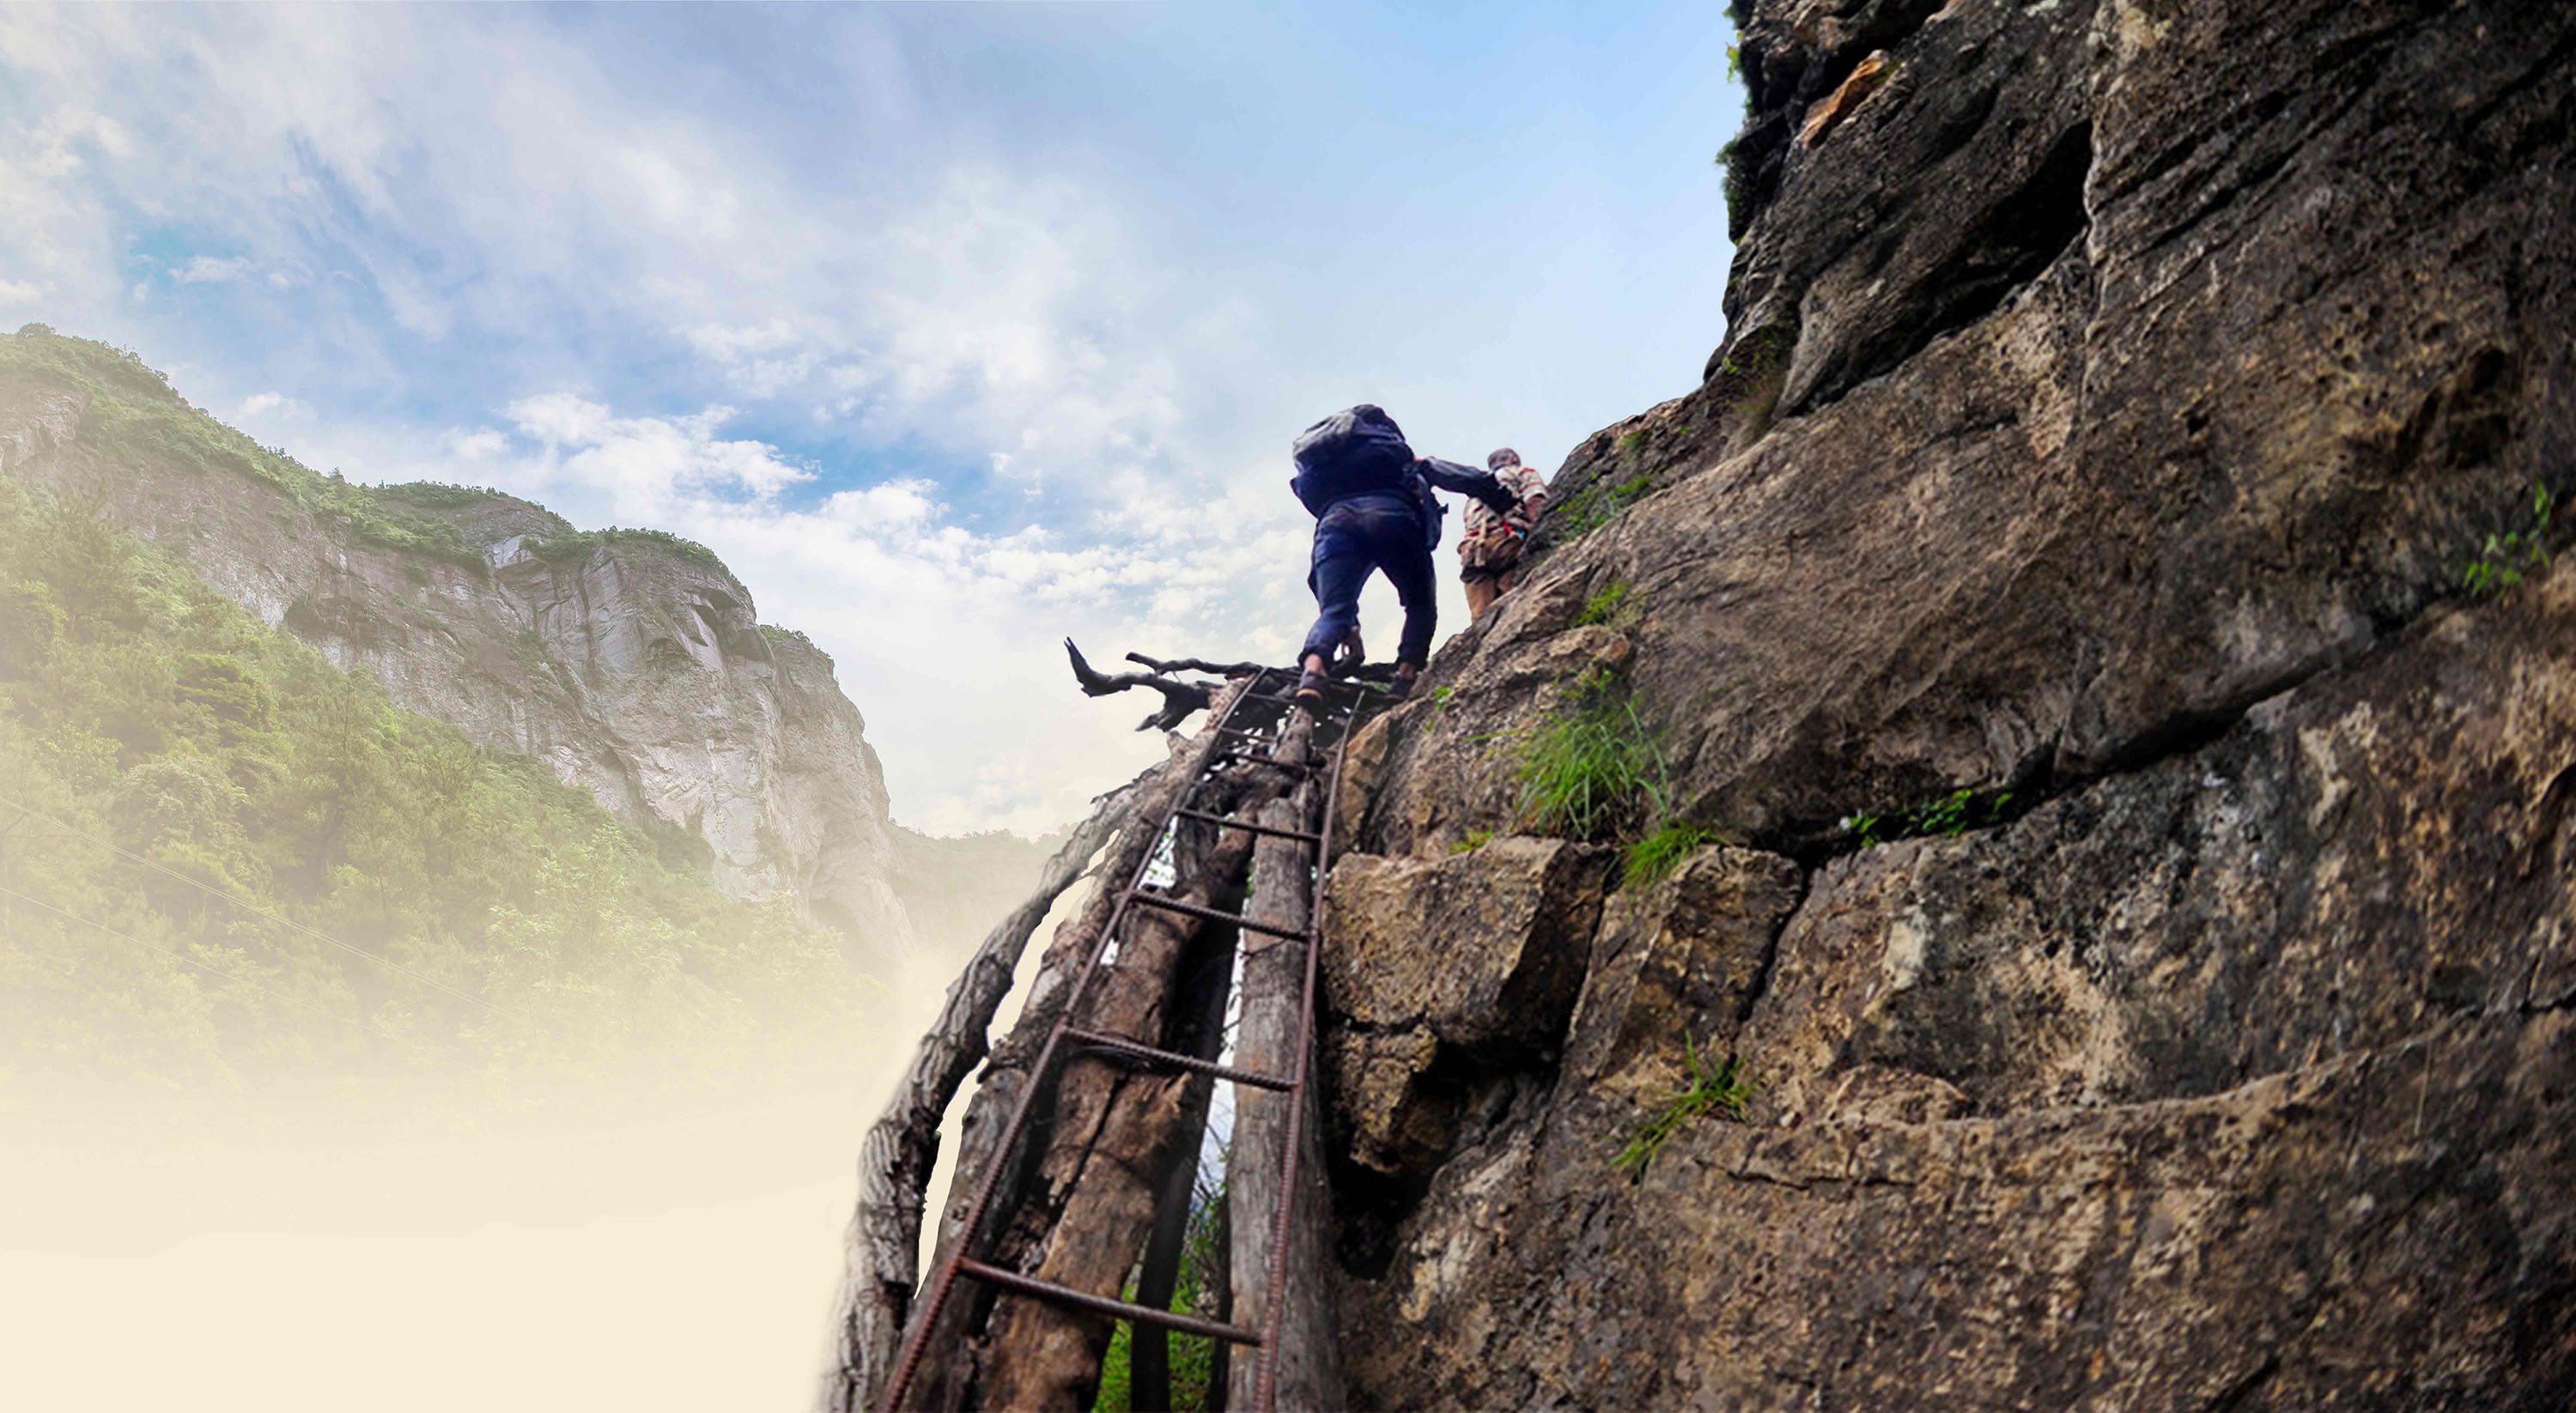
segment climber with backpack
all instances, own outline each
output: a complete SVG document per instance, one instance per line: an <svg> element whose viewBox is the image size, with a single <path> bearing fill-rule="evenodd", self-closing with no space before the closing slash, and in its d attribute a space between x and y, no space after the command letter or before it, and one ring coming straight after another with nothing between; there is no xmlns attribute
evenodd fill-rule
<svg viewBox="0 0 2576 1413"><path fill-rule="evenodd" d="M1522 574L1522 552L1533 525L1546 500L1546 481L1536 469L1524 465L1516 450L1501 447L1490 454L1486 465L1499 482L1518 499L1513 512L1497 515L1480 502L1466 507L1458 551L1461 561L1461 577L1471 620L1481 617L1494 601L1517 584Z"/></svg>
<svg viewBox="0 0 2576 1413"><path fill-rule="evenodd" d="M1319 704L1338 654L1347 654L1343 665L1357 665L1359 592L1371 572L1383 571L1397 592L1405 614L1392 688L1398 697L1407 693L1427 660L1436 622L1436 576L1432 560L1445 512L1431 488L1472 496L1501 515L1517 509L1519 499L1491 473L1458 463L1416 456L1391 417L1379 407L1363 404L1326 417L1302 431L1291 446L1296 469L1291 488L1316 520L1309 584L1320 610L1301 651L1298 699Z"/></svg>

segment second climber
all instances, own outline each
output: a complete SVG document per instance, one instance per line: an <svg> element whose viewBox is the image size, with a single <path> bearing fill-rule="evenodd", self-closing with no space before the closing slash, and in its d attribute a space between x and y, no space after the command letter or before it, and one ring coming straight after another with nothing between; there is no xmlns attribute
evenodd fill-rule
<svg viewBox="0 0 2576 1413"><path fill-rule="evenodd" d="M1515 496L1516 504L1510 512L1498 513L1479 501L1466 506L1458 552L1461 560L1461 577L1471 620L1479 618L1496 599L1513 587L1521 576L1521 555L1531 528L1545 502L1546 482L1539 472L1523 464L1516 450L1501 447L1488 456L1488 468L1504 488Z"/></svg>

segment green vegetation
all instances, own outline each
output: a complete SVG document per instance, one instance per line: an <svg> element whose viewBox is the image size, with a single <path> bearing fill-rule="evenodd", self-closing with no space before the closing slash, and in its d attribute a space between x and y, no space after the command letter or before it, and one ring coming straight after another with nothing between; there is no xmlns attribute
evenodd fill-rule
<svg viewBox="0 0 2576 1413"><path fill-rule="evenodd" d="M645 838L533 760L477 747L455 728L397 708L370 674L345 672L216 595L168 554L113 530L96 512L0 476L0 939L0 1083L49 1073L107 1077L183 1093L276 1079L433 1071L507 1081L544 1075L682 1077L714 1058L780 1060L845 1047L861 1032L872 986L850 974L828 939L779 906L730 901L685 864L693 838ZM112 389L158 381L137 364Z"/></svg>
<svg viewBox="0 0 2576 1413"><path fill-rule="evenodd" d="M529 544L530 553L550 562L571 562L584 560L600 549L645 544L665 550L703 569L730 579L734 576L709 548L683 537L659 530L611 528L576 532Z"/></svg>
<svg viewBox="0 0 2576 1413"><path fill-rule="evenodd" d="M1727 212L1729 239L1740 239L1751 217L1753 197L1753 175L1750 163L1742 149L1744 134L1740 133L1721 146L1714 161L1724 170L1722 193Z"/></svg>
<svg viewBox="0 0 2576 1413"><path fill-rule="evenodd" d="M1608 670L1596 668L1571 683L1563 703L1526 739L1521 759L1519 817L1522 827L1584 841L1604 841L1641 822L1660 822L1665 818L1668 794L1665 764L1657 741L1646 729L1623 685Z"/></svg>
<svg viewBox="0 0 2576 1413"><path fill-rule="evenodd" d="M55 334L42 324L30 324L0 342L0 377L21 378L86 396L89 405L79 428L82 441L113 465L176 465L209 476L238 477L283 493L315 520L341 524L364 540L482 571L486 561L453 524L429 512L438 502L422 499L420 486L383 491L350 484L336 474L321 475L276 448L265 448L185 402L161 375L128 350Z"/></svg>
<svg viewBox="0 0 2576 1413"><path fill-rule="evenodd" d="M1696 1118L1711 1115L1738 1122L1746 1121L1754 1086L1738 1058L1731 1056L1712 1066L1693 1040L1686 1037L1685 1047L1687 1082L1665 1100L1654 1116L1629 1131L1622 1147L1610 1161L1633 1182L1641 1182L1655 1154L1682 1126Z"/></svg>
<svg viewBox="0 0 2576 1413"><path fill-rule="evenodd" d="M2545 484L2535 481L2532 487L2532 526L2528 530L2487 534L2480 552L2463 567L2460 586L2475 597L2491 597L2550 567L2551 556L2546 543L2556 504Z"/></svg>
<svg viewBox="0 0 2576 1413"><path fill-rule="evenodd" d="M1173 1296L1166 1310L1212 1317L1217 1309L1215 1285L1226 1264L1219 1249L1221 1188L1212 1191L1203 1185L1193 1196L1193 1206ZM1214 1342L1201 1336L1169 1334L1171 1388L1170 1413L1200 1413L1209 1406L1213 1367ZM1132 1335L1128 1323L1118 1322L1103 1359L1101 1377L1093 1405L1094 1413L1131 1413ZM1131 1284L1122 1297L1133 1301L1136 1292Z"/></svg>
<svg viewBox="0 0 2576 1413"><path fill-rule="evenodd" d="M424 508L439 509L458 509L497 500L523 505L531 504L492 488L474 487L438 482L423 481L371 487L371 493L380 501L397 501Z"/></svg>
<svg viewBox="0 0 2576 1413"><path fill-rule="evenodd" d="M1472 852L1481 848L1495 837L1495 831L1491 829L1478 829L1469 831L1462 841L1450 845L1451 854L1460 854Z"/></svg>
<svg viewBox="0 0 2576 1413"><path fill-rule="evenodd" d="M1570 540L1598 528L1641 497L1652 487L1651 473L1641 472L1614 483L1595 478L1566 502L1560 523L1559 540Z"/></svg>
<svg viewBox="0 0 2576 1413"><path fill-rule="evenodd" d="M1955 837L1965 832L1973 790L1961 789L1947 795L1934 797L1919 806L1914 819L1914 833L1927 836Z"/></svg>
<svg viewBox="0 0 2576 1413"><path fill-rule="evenodd" d="M1837 835L1854 848L1863 850L1898 839L1913 837L1958 837L1973 827L2001 823L2015 795L2009 790L1982 797L1972 788L1962 788L1925 799L1910 812L1894 817L1868 812L1855 813L1837 822Z"/></svg>
<svg viewBox="0 0 2576 1413"><path fill-rule="evenodd" d="M1618 887L1651 884L1669 875L1692 851L1721 836L1716 831L1674 816L1668 768L1659 737L1646 728L1626 687L1607 669L1595 668L1570 683L1560 704L1523 739L1518 775L1520 791L1515 827L1590 842L1628 841L1621 856ZM1592 596L1610 614L1629 601L1622 585ZM1453 853L1480 847L1491 832L1473 832Z"/></svg>
<svg viewBox="0 0 2576 1413"><path fill-rule="evenodd" d="M1457 694L1453 686L1441 686L1433 691L1430 698L1435 713L1445 712Z"/></svg>
<svg viewBox="0 0 2576 1413"><path fill-rule="evenodd" d="M773 643L791 643L812 651L820 651L808 636L800 631L761 623L758 627L764 638Z"/></svg>
<svg viewBox="0 0 2576 1413"><path fill-rule="evenodd" d="M1599 625L1625 631L1635 625L1642 616L1642 605L1632 594L1630 585L1623 580L1612 580L1589 595L1573 620L1575 627Z"/></svg>
<svg viewBox="0 0 2576 1413"><path fill-rule="evenodd" d="M1680 821L1668 821L1641 839L1629 845L1623 853L1620 881L1621 887L1651 884L1668 876L1691 853L1714 837L1710 830Z"/></svg>
<svg viewBox="0 0 2576 1413"><path fill-rule="evenodd" d="M1796 344L1793 330L1774 326L1749 332L1732 343L1715 373L1725 408L1738 416L1738 445L1748 444L1770 428L1786 378L1789 355Z"/></svg>

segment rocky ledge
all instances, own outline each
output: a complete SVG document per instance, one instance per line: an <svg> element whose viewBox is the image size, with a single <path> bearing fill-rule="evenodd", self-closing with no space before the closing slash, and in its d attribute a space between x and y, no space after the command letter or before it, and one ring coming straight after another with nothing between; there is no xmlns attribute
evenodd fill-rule
<svg viewBox="0 0 2576 1413"><path fill-rule="evenodd" d="M2576 490L2576 12L2531 5L1762 0L1740 18L1752 112L1729 158L1738 229L1727 335L1697 391L1596 435L1564 467L1531 580L1442 653L1422 694L1355 740L1341 827L1357 844L1331 875L1324 1058L1353 1400L1383 1408L2565 1408L2576 1393L2576 675L2576 581L2533 548L2567 541L2544 507ZM1531 743L1604 701L1654 745L1663 799L1578 840L1525 838ZM1658 880L1628 879L1617 844L1663 822L1708 838Z"/></svg>

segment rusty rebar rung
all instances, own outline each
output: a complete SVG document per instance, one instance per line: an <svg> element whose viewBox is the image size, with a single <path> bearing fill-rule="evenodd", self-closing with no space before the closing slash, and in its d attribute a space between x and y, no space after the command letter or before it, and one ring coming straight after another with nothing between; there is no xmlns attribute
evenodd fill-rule
<svg viewBox="0 0 2576 1413"><path fill-rule="evenodd" d="M1183 808L1174 810L1175 818L1186 818L1218 824L1224 828L1312 843L1320 842L1321 837L1318 833L1268 826L1207 812Z"/></svg>
<svg viewBox="0 0 2576 1413"><path fill-rule="evenodd" d="M1225 1065L1212 1061L1150 1046L1127 1037L1070 1026L1065 1031L1067 1036L1088 1046L1156 1066L1175 1068L1206 1074L1225 1080L1283 1092L1292 1087L1293 1081L1281 1077Z"/></svg>
<svg viewBox="0 0 2576 1413"><path fill-rule="evenodd" d="M1217 1065L1069 1024L1131 904L1136 902L1266 934L1308 940L1294 1068L1301 1076L1311 1068L1311 1040L1323 902L1321 874L1314 879L1306 929L1290 929L1147 892L1144 880L1160 851L1148 849L1107 921L1028 1074L961 1223L956 1247L931 1276L883 1394L887 1407L901 1408L955 1279L968 1276L1018 1293L1119 1318L1261 1349L1256 1413L1275 1410L1281 1289L1286 1275L1286 1235L1294 1205L1305 1085L1300 1082ZM987 1264L966 1254L983 1230L1001 1174L1022 1132L1035 1094L1049 1084L1066 1040L1284 1093L1290 1119L1266 1285L1269 1295L1262 1332L1091 1294ZM1340 726L1329 767L1296 766L1228 751L1210 759L1244 759L1327 781L1321 834L1276 829L1185 809L1184 803L1209 776L1190 783L1156 830L1167 831L1183 816L1312 843L1328 859L1339 796L1340 767L1350 741L1349 723L1365 695L1358 683L1332 683L1350 694L1328 708L1249 690L1279 670L1267 669L1239 691L1214 724L1219 736L1244 734L1229 724L1235 709L1249 699L1305 708L1318 726Z"/></svg>
<svg viewBox="0 0 2576 1413"><path fill-rule="evenodd" d="M997 1267L963 1256L956 1263L957 1272L1027 1296L1084 1309L1136 1323L1157 1325L1180 1332L1256 1347L1262 1343L1260 1334L1242 1327L1092 1294Z"/></svg>
<svg viewBox="0 0 2576 1413"><path fill-rule="evenodd" d="M1251 919L1240 914L1194 904L1147 891L1139 887L1130 891L1134 901L1158 908L1210 921L1286 938L1303 938L1308 935L1305 929L1284 927Z"/></svg>

